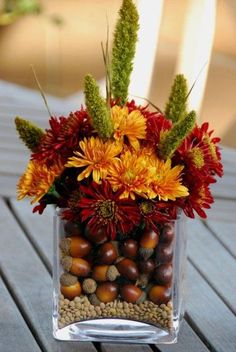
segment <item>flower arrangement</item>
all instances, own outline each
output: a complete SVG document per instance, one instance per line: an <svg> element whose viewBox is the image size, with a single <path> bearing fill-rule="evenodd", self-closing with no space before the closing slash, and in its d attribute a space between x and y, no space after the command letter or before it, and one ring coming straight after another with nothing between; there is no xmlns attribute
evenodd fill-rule
<svg viewBox="0 0 236 352"><path fill-rule="evenodd" d="M40 202L33 210L42 213L47 204L55 204L59 207L67 208L63 214L64 218L86 223L92 232L105 227L114 239L117 233L127 234L143 224L155 228L158 222L176 218L177 208L182 208L186 215L193 218L195 210L201 217L206 218L205 208L210 208L213 198L209 188L210 184L216 182L216 175L222 176L223 172L218 144L220 139L212 136L213 131L209 129L208 122L198 127L195 111L187 112L187 83L183 75L176 76L164 113L159 109L150 112L149 106L141 106L128 99L128 89L138 29L138 15L135 7L130 0L125 0L120 11L120 17L115 30L112 53L111 66L109 62L108 52L104 53L107 72L107 96L106 100L101 96L96 82L91 75L86 75L84 82L85 106L66 117L62 116L58 118L53 116L49 120L50 128L43 131L29 122L18 117L15 121L17 130L21 138L32 152L31 159L25 172L18 183L18 198L31 197L33 203Z"/></svg>
<svg viewBox="0 0 236 352"><path fill-rule="evenodd" d="M61 209L60 215L64 222L64 238L60 241L61 268L62 274L60 278L62 299L61 307L67 305L71 312L71 323L88 318L114 316L123 318L136 319L135 311L139 312L140 320L173 330L173 305L171 300L175 285L173 278L174 267L173 252L175 231L173 225L180 208L189 217L193 218L195 213L204 218L214 199L209 188L223 172L219 146L220 139L214 136L207 123L197 125L195 112L187 110L188 89L186 80L182 74L176 76L164 112L149 102L145 107L128 98L128 88L133 65L138 26L138 13L132 0L123 0L115 30L112 52L110 60L107 44L103 52L106 74L106 98L102 97L95 79L90 75L86 75L84 83L85 106L65 117L50 116L49 128L44 131L30 122L19 117L14 120L20 137L32 152L30 161L18 184L18 200L29 197L35 205L33 212L42 213L48 204L54 204ZM68 304L68 299L81 306L87 305L87 314L83 309L73 310ZM61 309L59 324L60 329L67 323ZM175 340L172 334L169 342Z"/></svg>

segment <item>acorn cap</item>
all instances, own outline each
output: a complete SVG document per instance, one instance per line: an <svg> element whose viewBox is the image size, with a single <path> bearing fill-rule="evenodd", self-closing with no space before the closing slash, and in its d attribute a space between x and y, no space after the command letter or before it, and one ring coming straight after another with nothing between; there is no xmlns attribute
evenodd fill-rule
<svg viewBox="0 0 236 352"><path fill-rule="evenodd" d="M140 304L144 302L147 298L147 296L146 292L142 292L141 296L140 296L136 302L136 304Z"/></svg>
<svg viewBox="0 0 236 352"><path fill-rule="evenodd" d="M94 292L93 295L92 293L89 297L89 300L92 305L97 306L101 304L101 302L98 298Z"/></svg>
<svg viewBox="0 0 236 352"><path fill-rule="evenodd" d="M95 280L91 278L88 278L84 280L82 286L84 292L88 294L91 294L95 292L97 287L97 284Z"/></svg>
<svg viewBox="0 0 236 352"><path fill-rule="evenodd" d="M64 269L64 270L69 271L70 271L72 264L73 258L69 256L66 256L61 259L61 264Z"/></svg>
<svg viewBox="0 0 236 352"><path fill-rule="evenodd" d="M60 282L62 286L71 286L75 284L78 280L77 277L68 273L63 273L60 278Z"/></svg>
<svg viewBox="0 0 236 352"><path fill-rule="evenodd" d="M143 287L146 287L149 281L149 275L145 274L141 274L137 280L136 283L136 285Z"/></svg>
<svg viewBox="0 0 236 352"><path fill-rule="evenodd" d="M69 254L70 252L71 239L69 238L65 238L61 240L60 245L59 245L61 249L64 254Z"/></svg>
<svg viewBox="0 0 236 352"><path fill-rule="evenodd" d="M154 253L154 249L152 248L145 248L141 247L139 250L139 252L140 256L144 258L144 260L148 260L152 255Z"/></svg>
<svg viewBox="0 0 236 352"><path fill-rule="evenodd" d="M115 265L111 265L111 267L110 265L107 271L106 276L109 281L115 281L118 276L120 276L120 274L118 270Z"/></svg>

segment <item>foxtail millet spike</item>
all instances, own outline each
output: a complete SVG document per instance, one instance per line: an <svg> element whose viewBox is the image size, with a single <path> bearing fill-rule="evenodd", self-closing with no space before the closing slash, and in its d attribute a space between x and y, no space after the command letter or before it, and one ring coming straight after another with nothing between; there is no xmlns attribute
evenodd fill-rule
<svg viewBox="0 0 236 352"><path fill-rule="evenodd" d="M19 136L28 148L29 149L33 152L37 151L37 147L39 146L41 139L44 134L43 130L31 122L22 118L17 116L15 119L15 123L17 132L18 132Z"/></svg>
<svg viewBox="0 0 236 352"><path fill-rule="evenodd" d="M113 40L112 56L111 65L111 89L112 97L117 100L120 105L122 105L127 101L130 78L133 68L133 59L135 54L137 38L137 34L139 26L138 22L139 18L136 6L135 5L132 0L123 0L122 5L119 12L119 18L116 25Z"/></svg>
<svg viewBox="0 0 236 352"><path fill-rule="evenodd" d="M100 94L98 86L96 80L89 74L85 76L84 82L84 86L85 102L89 113L92 119L93 125L97 131L99 136L104 139L112 136L113 130L113 126L110 114L108 110L107 105L105 101Z"/></svg>
<svg viewBox="0 0 236 352"><path fill-rule="evenodd" d="M175 78L174 82L172 86L171 91L165 110L165 116L174 123L176 123L182 119L187 113L186 108L187 110L187 93L188 95L187 81L184 76L185 75L179 74L175 76Z"/></svg>
<svg viewBox="0 0 236 352"><path fill-rule="evenodd" d="M178 123L174 124L172 128L168 131L164 133L162 137L158 147L160 155L165 160L172 157L177 148L178 148L184 139L192 130L195 124L196 120L196 113L195 111L191 111L185 118L181 119Z"/></svg>

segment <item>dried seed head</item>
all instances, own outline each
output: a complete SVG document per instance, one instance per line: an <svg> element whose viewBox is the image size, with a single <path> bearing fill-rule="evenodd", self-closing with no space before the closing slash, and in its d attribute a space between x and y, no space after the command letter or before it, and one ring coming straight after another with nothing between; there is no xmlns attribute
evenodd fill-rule
<svg viewBox="0 0 236 352"><path fill-rule="evenodd" d="M63 273L60 278L60 282L62 286L69 286L73 285L78 281L77 277L68 273Z"/></svg>
<svg viewBox="0 0 236 352"><path fill-rule="evenodd" d="M70 271L72 264L73 258L69 256L66 256L61 259L61 264L64 269L64 270L69 271Z"/></svg>
<svg viewBox="0 0 236 352"><path fill-rule="evenodd" d="M82 286L84 292L88 294L91 294L95 292L97 287L97 284L95 280L91 278L88 278L84 280Z"/></svg>
<svg viewBox="0 0 236 352"><path fill-rule="evenodd" d="M107 271L106 276L109 281L113 281L116 280L117 277L121 275L120 274L115 265L111 265L111 267L110 265Z"/></svg>
<svg viewBox="0 0 236 352"><path fill-rule="evenodd" d="M101 301L100 301L95 293L94 293L90 295L89 298L90 303L95 306L99 306L101 303Z"/></svg>
<svg viewBox="0 0 236 352"><path fill-rule="evenodd" d="M148 260L152 255L154 253L154 249L152 248L142 248L142 246L139 250L139 252L140 256L144 258L144 260Z"/></svg>

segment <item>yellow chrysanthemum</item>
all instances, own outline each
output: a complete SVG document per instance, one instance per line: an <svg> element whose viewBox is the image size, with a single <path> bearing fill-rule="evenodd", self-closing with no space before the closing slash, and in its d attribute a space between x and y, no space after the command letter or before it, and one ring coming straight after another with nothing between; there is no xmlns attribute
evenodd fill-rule
<svg viewBox="0 0 236 352"><path fill-rule="evenodd" d="M175 166L176 167L171 168L171 161L169 158L167 161L159 160L158 158L154 159L152 157L151 161L153 174L153 179L152 186L153 190L159 198L159 200L163 200L166 201L171 200L175 200L179 197L184 197L189 195L187 188L181 184L181 171L183 170L183 166L179 165Z"/></svg>
<svg viewBox="0 0 236 352"><path fill-rule="evenodd" d="M149 186L149 184L151 181L151 172L148 166L148 160L146 157L135 152L131 152L130 150L126 150L121 156L120 159L116 158L110 166L109 171L108 179L114 191L116 191L121 188L125 190L123 192L119 198L126 198L130 197L135 200L135 194L139 195L145 198L154 197L155 194Z"/></svg>
<svg viewBox="0 0 236 352"><path fill-rule="evenodd" d="M64 165L60 162L54 163L52 166L48 167L42 162L37 160L30 160L27 166L25 173L21 177L18 183L17 188L18 196L18 200L20 200L27 196L33 198L32 204L39 201L49 190L53 183L56 177L60 175L64 169Z"/></svg>
<svg viewBox="0 0 236 352"><path fill-rule="evenodd" d="M137 151L139 147L139 139L145 139L146 135L146 121L144 117L139 110L134 110L129 113L128 107L120 107L116 105L112 107L111 112L114 128L114 139L123 141L123 137L127 137L131 146Z"/></svg>
<svg viewBox="0 0 236 352"><path fill-rule="evenodd" d="M83 153L76 151L74 152L75 156L71 157L65 166L68 167L86 167L79 175L77 179L80 181L85 178L89 177L92 172L93 180L97 183L99 183L101 179L105 179L107 175L109 165L113 160L122 150L122 145L109 140L104 142L97 137L92 137L90 138L84 138L84 140L79 143L79 145Z"/></svg>

